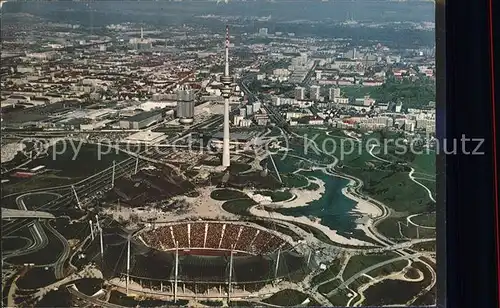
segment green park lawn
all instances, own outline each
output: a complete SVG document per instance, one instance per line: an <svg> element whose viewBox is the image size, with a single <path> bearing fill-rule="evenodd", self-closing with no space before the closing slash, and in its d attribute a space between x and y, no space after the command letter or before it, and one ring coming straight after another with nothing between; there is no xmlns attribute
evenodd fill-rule
<svg viewBox="0 0 500 308"><path fill-rule="evenodd" d="M367 268L380 262L386 261L398 256L394 253L390 252L385 252L387 253L380 254L358 255L352 256L349 260L345 269L343 273L343 277L344 281L348 279L360 271Z"/></svg>
<svg viewBox="0 0 500 308"><path fill-rule="evenodd" d="M435 212L431 213L425 213L411 218L411 221L418 225L428 227L435 227L436 225L436 216Z"/></svg>
<svg viewBox="0 0 500 308"><path fill-rule="evenodd" d="M257 204L256 202L249 198L245 198L247 199L241 199L233 200L225 202L222 206L223 209L228 212L236 215L247 216L249 215L249 211L248 213L249 208Z"/></svg>
<svg viewBox="0 0 500 308"><path fill-rule="evenodd" d="M319 274L313 277L311 281L312 285L315 285L325 281L333 278L340 272L341 266L341 260L339 259L335 259L329 267L325 270Z"/></svg>
<svg viewBox="0 0 500 308"><path fill-rule="evenodd" d="M308 295L293 289L286 289L276 293L268 298L263 300L264 303L268 303L273 305L284 306L298 306L304 302L308 297ZM314 306L319 305L314 300L310 299L311 301L308 306Z"/></svg>
<svg viewBox="0 0 500 308"><path fill-rule="evenodd" d="M240 191L231 189L217 189L219 190L214 190L211 194L211 198L215 200L222 201L232 200L237 199L246 198L247 196L246 194Z"/></svg>
<svg viewBox="0 0 500 308"><path fill-rule="evenodd" d="M293 193L292 195L289 191L257 191L254 193L258 194L271 197L272 201L275 202L279 202L288 200L293 197Z"/></svg>

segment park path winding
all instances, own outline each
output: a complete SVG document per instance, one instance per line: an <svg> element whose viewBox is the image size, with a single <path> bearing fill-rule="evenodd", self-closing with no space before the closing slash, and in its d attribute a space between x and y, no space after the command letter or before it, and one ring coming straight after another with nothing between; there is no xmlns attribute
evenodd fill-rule
<svg viewBox="0 0 500 308"><path fill-rule="evenodd" d="M436 203L436 201L430 189L423 184L417 181L413 174L415 173L415 170L412 166L411 168L410 166L411 170L408 175L411 181L424 188L427 192L430 199L435 203ZM371 156L380 161L388 163L393 163L389 161L379 157L373 154L373 150L376 146L377 145L372 145L368 151Z"/></svg>

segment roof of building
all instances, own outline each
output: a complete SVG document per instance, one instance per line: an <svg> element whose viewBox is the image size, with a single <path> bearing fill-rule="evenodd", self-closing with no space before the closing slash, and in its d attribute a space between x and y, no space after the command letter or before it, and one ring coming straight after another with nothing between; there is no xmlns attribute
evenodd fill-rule
<svg viewBox="0 0 500 308"><path fill-rule="evenodd" d="M162 140L166 135L164 133L147 131L142 131L131 135L126 138L128 140L132 141L136 141L149 142Z"/></svg>
<svg viewBox="0 0 500 308"><path fill-rule="evenodd" d="M251 133L246 133L242 132L240 133L232 133L230 134L230 138L231 140L248 141L252 138L253 138L253 134ZM223 139L223 132L218 132L212 136L213 138L222 139Z"/></svg>
<svg viewBox="0 0 500 308"><path fill-rule="evenodd" d="M154 116L161 114L161 111L153 110L155 111L149 111L143 112L127 118L126 120L130 122L135 122L142 121Z"/></svg>

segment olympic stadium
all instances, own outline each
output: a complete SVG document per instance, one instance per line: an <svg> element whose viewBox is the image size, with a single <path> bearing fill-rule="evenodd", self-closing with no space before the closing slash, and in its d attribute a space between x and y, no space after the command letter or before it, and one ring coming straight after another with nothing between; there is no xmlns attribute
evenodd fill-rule
<svg viewBox="0 0 500 308"><path fill-rule="evenodd" d="M146 294L151 297L171 297L175 299L212 298L244 299L253 295L267 285L272 285L280 281L299 282L313 269L312 254L302 245L294 243L285 235L250 222L230 221L186 221L151 225L132 234L127 234L114 228L107 229L103 228L103 254L101 255L100 242L96 241L89 245L77 263L83 264L93 261L101 270L110 287L124 289L129 294Z"/></svg>

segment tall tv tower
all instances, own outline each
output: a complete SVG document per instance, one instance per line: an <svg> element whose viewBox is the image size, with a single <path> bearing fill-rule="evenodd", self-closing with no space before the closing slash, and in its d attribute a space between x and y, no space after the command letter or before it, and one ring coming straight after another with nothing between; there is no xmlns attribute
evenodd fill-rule
<svg viewBox="0 0 500 308"><path fill-rule="evenodd" d="M229 144L230 140L229 123L229 111L230 107L229 104L229 100L232 91L231 87L233 79L229 74L229 47L230 41L229 32L229 28L230 27L226 26L225 56L225 70L224 75L221 79L224 86L221 92L225 100L224 105L224 121L223 142L223 146L222 167L230 167L230 148Z"/></svg>

